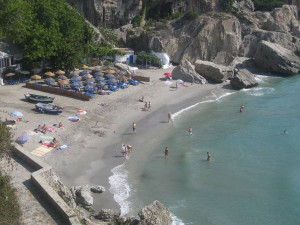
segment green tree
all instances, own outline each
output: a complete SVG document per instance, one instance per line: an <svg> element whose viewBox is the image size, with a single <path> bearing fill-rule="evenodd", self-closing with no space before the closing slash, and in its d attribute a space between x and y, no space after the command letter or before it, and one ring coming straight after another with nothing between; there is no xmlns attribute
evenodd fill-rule
<svg viewBox="0 0 300 225"><path fill-rule="evenodd" d="M51 59L56 67L69 68L74 67L81 62L87 52L87 45L92 41L93 33L92 29L86 24L84 18L78 14L78 12L63 0L0 0L0 13L1 19L0 26L6 38L15 43L23 47L23 55L26 60L31 62L38 61L45 59Z"/></svg>
<svg viewBox="0 0 300 225"><path fill-rule="evenodd" d="M152 54L148 53L138 53L137 56L137 63L139 63L143 65L145 65L146 69L148 67L148 63L156 65L161 65L161 59L156 56Z"/></svg>

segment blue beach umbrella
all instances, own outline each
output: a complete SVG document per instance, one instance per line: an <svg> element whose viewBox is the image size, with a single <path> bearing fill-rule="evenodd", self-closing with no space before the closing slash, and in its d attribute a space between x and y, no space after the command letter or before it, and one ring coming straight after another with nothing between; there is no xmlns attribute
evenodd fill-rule
<svg viewBox="0 0 300 225"><path fill-rule="evenodd" d="M22 113L18 111L13 111L10 115L18 118L22 118L24 116L23 113Z"/></svg>
<svg viewBox="0 0 300 225"><path fill-rule="evenodd" d="M24 135L17 137L16 141L17 143L22 144L26 143L27 141L31 139L31 137L27 135Z"/></svg>

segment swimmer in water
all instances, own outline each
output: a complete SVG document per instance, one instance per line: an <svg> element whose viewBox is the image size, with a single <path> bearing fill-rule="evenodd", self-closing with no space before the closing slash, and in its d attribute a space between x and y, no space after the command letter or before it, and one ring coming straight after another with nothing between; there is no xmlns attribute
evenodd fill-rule
<svg viewBox="0 0 300 225"><path fill-rule="evenodd" d="M189 127L188 131L189 135L192 135L192 127Z"/></svg>

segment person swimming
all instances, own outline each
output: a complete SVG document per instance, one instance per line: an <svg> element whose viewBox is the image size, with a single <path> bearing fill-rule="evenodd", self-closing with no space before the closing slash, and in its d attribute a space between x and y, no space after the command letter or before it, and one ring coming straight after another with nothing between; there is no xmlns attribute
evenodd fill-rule
<svg viewBox="0 0 300 225"><path fill-rule="evenodd" d="M192 135L192 127L189 127L188 131L189 135Z"/></svg>
<svg viewBox="0 0 300 225"><path fill-rule="evenodd" d="M240 110L240 112L243 112L245 107L244 105L241 105Z"/></svg>
<svg viewBox="0 0 300 225"><path fill-rule="evenodd" d="M211 157L209 152L207 152L207 161L210 161Z"/></svg>

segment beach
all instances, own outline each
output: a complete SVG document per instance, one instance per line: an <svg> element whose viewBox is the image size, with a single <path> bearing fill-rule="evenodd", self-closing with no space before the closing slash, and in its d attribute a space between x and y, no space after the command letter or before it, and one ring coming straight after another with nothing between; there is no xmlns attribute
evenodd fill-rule
<svg viewBox="0 0 300 225"><path fill-rule="evenodd" d="M14 139L20 135L31 134L33 138L24 144L24 148L30 152L39 147L40 136L32 135L32 131L40 125L44 124L52 126L61 122L65 128L54 128L52 132L48 132L46 135L57 139L60 145L67 145L67 149L61 150L54 149L40 158L49 164L58 175L67 187L90 184L103 185L107 190L99 195L94 194L94 209L97 210L106 208L119 209L120 207L114 200L113 196L109 190L110 188L109 178L112 174L111 170L118 165L122 164L127 161L121 152L121 144L129 144L134 148L129 159L139 163L139 155L136 150L147 149L151 152L151 145L159 141L172 127L172 123L168 123L168 112L174 113L182 109L211 97L213 91L229 84L216 85L212 84L188 84L184 86L179 85L177 89L172 87L164 81L164 72L171 72L173 68L166 69L137 70L139 75L149 76L151 81L116 92L110 95L98 96L88 101L84 101L62 96L50 94L25 88L24 84L0 86L1 106L0 116L2 120L15 119L9 114L14 111L19 111L24 114L23 121L17 123L16 127L13 131ZM34 109L34 104L24 101L24 93L45 95L55 97L54 103L64 108L64 112L59 115L50 115L37 113ZM151 102L151 110L144 111L144 103L138 100L144 95L144 101ZM77 122L68 121L68 116L76 116L81 119ZM88 113L85 115L77 115L77 109L83 109ZM137 123L136 134L133 133L131 127L133 122ZM172 86L176 85L174 80Z"/></svg>

